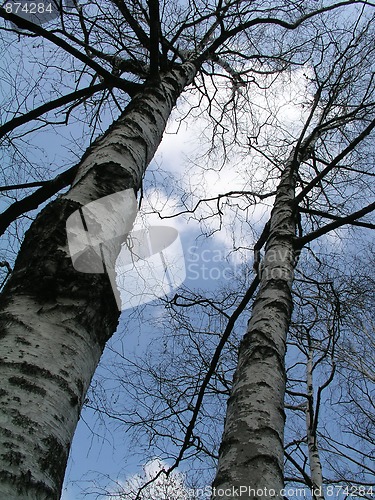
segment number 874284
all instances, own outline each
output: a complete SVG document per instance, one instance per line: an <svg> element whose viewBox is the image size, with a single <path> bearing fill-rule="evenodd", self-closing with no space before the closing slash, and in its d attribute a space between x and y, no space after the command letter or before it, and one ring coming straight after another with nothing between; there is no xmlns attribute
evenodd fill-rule
<svg viewBox="0 0 375 500"><path fill-rule="evenodd" d="M40 2L7 2L4 7L7 13L11 13L15 14L22 13L32 14L43 13L53 13L53 7L51 2L46 3Z"/></svg>

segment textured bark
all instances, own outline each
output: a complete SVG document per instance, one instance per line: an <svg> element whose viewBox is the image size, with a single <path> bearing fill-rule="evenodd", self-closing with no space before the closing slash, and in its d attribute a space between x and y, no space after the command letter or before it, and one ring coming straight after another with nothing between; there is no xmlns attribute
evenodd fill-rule
<svg viewBox="0 0 375 500"><path fill-rule="evenodd" d="M160 82L146 86L143 91L135 96L119 120L88 149L79 166L76 178L69 192L47 206L37 218L25 236L13 273L0 299L1 317L0 368L1 378L0 401L0 497L9 500L35 499L39 500L59 498L71 441L77 424L86 392L106 342L116 330L119 313L107 274L82 274L73 268L67 245L66 220L75 211L89 202L125 189L138 189L145 170L160 143L167 120L179 94L195 75L195 67L190 62L163 76ZM113 213L111 223L121 222L121 215Z"/></svg>
<svg viewBox="0 0 375 500"><path fill-rule="evenodd" d="M283 437L285 418L284 410L285 374L284 361L287 331L289 326L292 309L291 289L294 271L295 252L293 243L295 235L296 223L292 204L295 192L295 176L298 165L298 161L293 152L282 175L271 215L269 236L266 244L265 253L260 269L260 289L256 298L247 331L240 345L239 358L233 385L232 393L229 399L223 438L221 444L217 476L213 484L214 489L212 499L236 499L241 492L241 498L269 498L278 497L283 487Z"/></svg>
<svg viewBox="0 0 375 500"><path fill-rule="evenodd" d="M312 485L312 491L314 500L324 500L323 483L322 471L315 427L314 404L313 373L313 350L310 344L309 349L308 358L306 368L307 395L306 414L307 444L308 444L309 462Z"/></svg>

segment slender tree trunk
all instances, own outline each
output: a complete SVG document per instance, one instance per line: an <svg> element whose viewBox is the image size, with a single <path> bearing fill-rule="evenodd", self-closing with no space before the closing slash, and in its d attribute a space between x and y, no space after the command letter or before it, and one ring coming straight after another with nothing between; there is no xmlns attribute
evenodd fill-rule
<svg viewBox="0 0 375 500"><path fill-rule="evenodd" d="M296 227L296 219L292 204L295 194L295 179L299 161L292 152L281 178L270 220L270 230L260 271L260 289L254 303L247 331L240 345L238 365L235 373L232 391L228 404L224 433L220 449L218 471L214 482L212 499L227 500L237 498L240 492L242 498L260 499L278 497L283 487L283 439L285 416L284 412L285 374L284 360L286 344L286 336L290 321L292 309L291 289L294 271L295 250L293 245Z"/></svg>
<svg viewBox="0 0 375 500"><path fill-rule="evenodd" d="M0 299L1 316L0 345L0 498L10 500L36 499L59 499L71 441L78 421L86 392L106 342L114 332L117 326L119 313L107 274L82 274L73 268L67 244L66 220L75 211L89 202L126 189L138 190L142 177L160 142L169 116L178 96L194 77L196 69L193 64L187 63L163 76L160 81L145 86L144 91L135 96L120 118L88 150L81 161L76 178L69 192L48 205L37 218L25 236L13 273ZM114 213L110 223L116 224L118 215Z"/></svg>
<svg viewBox="0 0 375 500"><path fill-rule="evenodd" d="M313 349L310 341L306 370L307 393L306 416L307 443L308 445L309 461L312 485L313 496L314 500L324 500L322 471L318 447L317 444L315 424L314 407L313 371Z"/></svg>

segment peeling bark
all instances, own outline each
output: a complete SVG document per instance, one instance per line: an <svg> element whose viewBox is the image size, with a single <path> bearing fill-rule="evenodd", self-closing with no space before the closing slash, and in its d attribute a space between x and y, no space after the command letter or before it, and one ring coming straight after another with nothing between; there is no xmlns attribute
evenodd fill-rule
<svg viewBox="0 0 375 500"><path fill-rule="evenodd" d="M77 175L69 192L48 205L41 213L26 234L13 272L0 299L0 362L1 380L0 403L0 497L9 500L55 500L59 498L71 441L78 421L86 392L105 345L117 327L119 313L107 274L82 274L73 268L67 245L66 220L75 211L89 202L125 189L138 190L145 170L160 143L169 115L179 95L195 76L196 69L192 63L187 63L161 77L161 82L145 87L143 91L135 96L120 118L86 152L79 166ZM113 213L113 225L121 221L121 214Z"/></svg>
<svg viewBox="0 0 375 500"><path fill-rule="evenodd" d="M238 363L233 384L232 393L228 401L227 413L222 443L219 454L219 462L217 474L214 482L212 499L228 500L237 497L243 487L241 498L248 499L278 498L283 487L283 438L285 418L284 410L285 376L284 360L286 345L286 338L292 311L291 287L293 280L295 257L294 240L296 228L296 219L293 207L296 173L300 160L293 151L286 165L279 184L270 221L270 227L263 260L260 267L260 289L254 303L251 318L245 335L240 346Z"/></svg>

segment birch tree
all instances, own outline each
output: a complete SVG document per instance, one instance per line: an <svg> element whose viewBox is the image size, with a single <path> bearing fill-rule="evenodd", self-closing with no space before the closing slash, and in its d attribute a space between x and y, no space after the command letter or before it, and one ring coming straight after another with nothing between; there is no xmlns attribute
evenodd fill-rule
<svg viewBox="0 0 375 500"><path fill-rule="evenodd" d="M346 274L348 266L354 266L355 249L371 235L373 203L373 151L374 107L372 23L373 7L334 20L335 29L321 30L304 68L305 93L301 103L303 122L291 123L271 112L258 131L252 135L240 119L242 108L233 120L238 144L247 144L246 152L252 159L263 158L267 180L255 189L232 191L198 200L193 194L189 205L185 199L181 211L204 222L217 216L219 228L226 212L236 203L236 218L242 211L249 240L253 229L248 214L253 204L270 203L270 222L247 247L254 247L255 274L252 282L248 274L220 294L204 294L188 290L180 291L168 304L172 314L166 321L167 332L175 325L175 335L166 335L165 344L154 357L136 362L125 359L121 379L136 392L148 395L147 408L132 419L131 413L108 406L104 409L129 426L143 427L163 451L167 438L173 443L171 472L186 457L191 465L196 455L207 462L216 460L218 452L215 431L225 397L230 395L217 476L214 482L213 498L236 498L241 487L247 487L241 498L274 497L281 494L284 485L305 485L321 499L320 485L344 481L355 488L359 477L370 489L371 461L370 453L364 461L345 459L343 450L350 442L335 443L334 430L323 418L323 404L338 401L323 394L333 392L338 361L340 321L351 314L348 304L356 302L342 284L355 282ZM261 285L254 303L247 333L240 346L239 361L232 389L230 362L237 348L236 337L229 338L237 321ZM303 418L297 420L298 441L291 438L294 422L290 410L300 412ZM298 385L293 368L298 364L304 368ZM342 394L340 409L345 412L345 398ZM303 352L303 360L296 356L296 348ZM371 428L368 409L364 419ZM204 310L209 310L209 319L203 320ZM240 246L234 236L233 251ZM335 422L345 432L345 422ZM343 289L337 294L336 279ZM293 303L296 308L291 329ZM285 411L288 415L284 438ZM285 383L289 395L285 401ZM356 389L366 392L365 385Z"/></svg>
<svg viewBox="0 0 375 500"><path fill-rule="evenodd" d="M254 302L247 332L242 341L231 396L229 400L218 470L214 485L226 491L249 484L253 490L248 492L248 498L272 497L282 495L284 483L283 465L284 457L284 401L286 374L285 369L285 346L292 313L292 287L295 265L300 249L329 232L349 223L373 227L357 220L373 211L375 206L372 201L346 215L331 214L338 209L338 202L329 193L336 191L342 162L346 162L345 171L352 172L358 182L358 171L348 159L361 142L365 150L364 165L368 165L366 140L375 128L373 101L373 69L370 57L369 34L371 14L369 20L361 14L348 30L347 38L343 37L332 53L328 43L323 43L326 52L314 67L316 78L316 90L307 121L284 165L280 166L281 174L273 207L264 239L265 247L264 255L260 263L256 262L260 284L260 289ZM303 223L298 223L298 212L313 215L315 202L329 207L329 212L318 210L318 214L334 221L309 230ZM312 485L321 482L318 463L312 436L308 433ZM308 405L311 400L311 352L308 357ZM355 188L347 197L345 206L352 202L358 192ZM331 61L324 72L322 62L328 54ZM338 138L333 151L329 151L328 142ZM364 166L362 182L371 172ZM362 90L360 94L353 93L360 81ZM304 164L308 166L308 175L301 169ZM354 69L356 64L362 69L360 74ZM232 498L235 494L229 493L223 498ZM320 202L320 196L324 196L325 202ZM340 188L339 197L345 192ZM309 410L306 417L311 417ZM212 498L220 498L214 494Z"/></svg>
<svg viewBox="0 0 375 500"><path fill-rule="evenodd" d="M372 496L374 468L369 438L373 424L371 416L371 404L367 400L374 390L372 382L362 375L359 361L347 372L344 367L352 363L352 356L347 344L366 342L366 336L358 326L367 314L373 300L371 288L372 273L371 266L365 264L367 276L364 280L362 267L367 260L366 249L368 242L364 241L360 248L348 249L344 258L348 268L344 270L339 256L334 266L322 266L322 261L311 262L303 261L303 277L297 272L294 292L296 308L289 336L291 362L289 366L286 403L287 421L285 452L287 460L285 474L288 484L297 487L303 483L318 496L326 492L327 497L334 493L339 496L361 489L364 495ZM321 487L313 488L309 464L318 466L319 461L321 465ZM309 358L313 360L310 366L310 390L306 383L307 377L303 372ZM314 444L316 460L309 460L308 440ZM362 432L351 435L360 420ZM369 355L371 351L371 343L367 343ZM367 397L360 396L362 388ZM353 417L357 423L353 427ZM308 412L309 418L304 423ZM358 392L352 390L356 386ZM352 252L352 259L348 258Z"/></svg>
<svg viewBox="0 0 375 500"><path fill-rule="evenodd" d="M6 22L3 26L4 43L15 47L18 39L41 54L39 77L32 81L33 98L27 85L6 102L7 121L0 127L5 143L15 146L34 130L49 125L68 124L77 107L83 110L92 104L88 116L92 126L84 129L88 136L94 137L102 108L106 106L116 117L105 133L93 140L78 162L52 180L3 186L8 192L15 188L40 187L35 192L8 206L2 215L2 230L23 213L39 206L64 187L70 188L43 209L26 234L10 276L1 295L2 333L1 362L3 382L1 392L2 453L1 458L1 492L4 497L50 499L59 497L70 445L87 389L106 342L116 330L119 313L107 275L98 273L80 273L73 267L66 236L66 223L69 216L89 203L127 190L136 193L140 190L144 173L160 142L170 114L182 92L194 83L199 91L205 80L217 72L235 86L247 82L269 59L271 71L278 71L290 62L293 52L288 36L278 37L278 33L297 33L300 26L332 10L355 2L301 6L299 2L291 2L288 8L253 2L250 6L241 2L195 3L126 2L114 1L86 4L73 1L74 8L60 7L59 16L49 25L36 24L1 6L0 15ZM109 206L104 224L115 234L126 234L132 225L132 213L122 214ZM49 84L43 81L43 75L49 76L48 63L54 66L56 60L59 64L56 81ZM292 185L284 174L279 198L291 196ZM115 238L110 249L113 262L122 242ZM242 65L253 60L259 62L255 67ZM26 125L18 136L17 128ZM290 218L289 233L294 223Z"/></svg>

